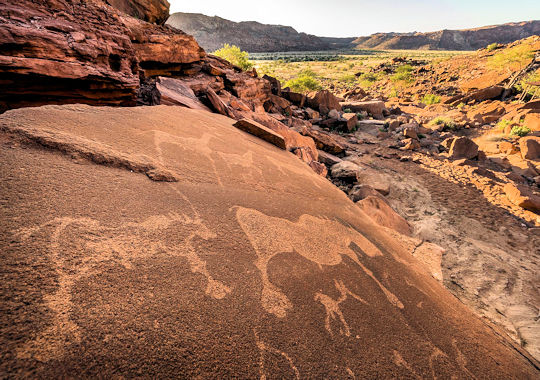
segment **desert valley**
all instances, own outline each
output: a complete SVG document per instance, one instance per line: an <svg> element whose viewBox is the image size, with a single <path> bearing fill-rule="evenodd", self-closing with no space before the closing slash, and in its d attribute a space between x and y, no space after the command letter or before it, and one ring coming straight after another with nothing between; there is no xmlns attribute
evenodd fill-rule
<svg viewBox="0 0 540 380"><path fill-rule="evenodd" d="M298 32L291 27L171 11L168 0L0 0L0 266L1 280L0 378L294 378L370 379L375 378L538 379L540 375L540 21L535 20L466 29L408 33L380 32L362 37L324 37Z"/></svg>

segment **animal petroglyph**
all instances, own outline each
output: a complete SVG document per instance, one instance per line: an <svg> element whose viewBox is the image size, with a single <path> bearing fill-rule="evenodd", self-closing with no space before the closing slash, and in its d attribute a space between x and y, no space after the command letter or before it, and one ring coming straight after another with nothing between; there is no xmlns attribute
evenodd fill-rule
<svg viewBox="0 0 540 380"><path fill-rule="evenodd" d="M334 280L336 288L340 293L340 297L336 300L335 300L328 296L319 292L315 294L314 300L319 301L326 309L325 327L332 337L333 335L331 324L331 319L339 318L342 325L340 328L340 334L349 337L351 334L350 329L340 308L340 304L346 300L350 296L362 303L367 305L368 303L360 297L350 291L342 281Z"/></svg>
<svg viewBox="0 0 540 380"><path fill-rule="evenodd" d="M283 357L287 361L293 372L296 379L300 379L300 374L298 370L290 356L286 353L270 346L261 340L256 330L254 328L255 341L260 353L259 365L260 379L265 380L267 379L266 375L265 366L265 354L274 354Z"/></svg>
<svg viewBox="0 0 540 380"><path fill-rule="evenodd" d="M296 223L285 219L268 216L256 210L236 206L236 215L238 222L250 241L257 255L255 263L261 274L263 288L261 296L261 302L264 309L268 312L280 318L286 317L287 310L292 309L292 304L285 294L270 281L268 275L268 264L273 257L281 253L290 252L296 252L305 258L319 265L335 266L342 262L342 256L347 256L361 267L364 272L373 279L383 292L390 303L399 308L403 308L403 304L374 276L372 272L361 263L356 252L350 247L354 243L364 253L370 257L382 256L382 252L370 241L356 230L345 226L337 221L315 217L310 215L302 215Z"/></svg>
<svg viewBox="0 0 540 380"><path fill-rule="evenodd" d="M32 358L42 361L48 361L62 356L69 342L79 342L81 338L78 327L69 317L73 307L72 290L77 281L92 275L99 274L106 263L120 265L127 269L132 269L137 260L159 256L181 257L186 259L192 272L202 275L206 281L206 295L221 300L231 292L230 288L212 277L206 266L206 262L201 259L196 250L197 239L210 240L217 236L198 219L175 213L163 215L155 215L141 222L127 222L119 228L104 226L98 221L86 218L57 218L36 227L16 231L14 235L24 241L30 241L39 234L48 236L48 255L56 272L58 284L55 293L44 296L44 304L53 314L52 324L18 349L18 358Z"/></svg>

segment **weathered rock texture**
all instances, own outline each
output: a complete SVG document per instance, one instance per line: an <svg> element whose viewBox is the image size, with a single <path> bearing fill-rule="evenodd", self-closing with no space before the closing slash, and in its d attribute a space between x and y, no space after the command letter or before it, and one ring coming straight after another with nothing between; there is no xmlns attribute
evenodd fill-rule
<svg viewBox="0 0 540 380"><path fill-rule="evenodd" d="M51 103L70 103L81 102L93 104L134 105L139 81L138 74L138 62L126 28L115 13L110 12L110 8L91 2L80 3L63 0L52 0L42 1L38 4L30 0L11 1L7 0L0 0L0 80L2 84L0 95L0 111L10 108Z"/></svg>
<svg viewBox="0 0 540 380"><path fill-rule="evenodd" d="M437 282L397 239L377 225L333 185L286 152L234 128L232 119L211 113L179 107L108 108L73 105L11 110L0 116L0 241L2 284L2 325L0 337L0 373L13 378L134 377L185 378L447 378L534 379L539 373L523 351L477 317ZM177 178L177 182L157 182L145 172L149 167ZM42 143L49 141L65 141L64 145Z"/></svg>
<svg viewBox="0 0 540 380"><path fill-rule="evenodd" d="M166 0L104 0L105 2L127 14L134 17L151 23L162 24L166 22L169 16L170 3Z"/></svg>
<svg viewBox="0 0 540 380"><path fill-rule="evenodd" d="M4 87L0 97L0 111L25 106L55 103L76 103L122 105L135 105L139 86L139 71L148 76L178 73L193 63L202 60L205 53L191 36L172 28L153 25L126 15L99 1L89 0L85 1L49 0L36 3L29 0L14 1L0 0L0 78Z"/></svg>
<svg viewBox="0 0 540 380"><path fill-rule="evenodd" d="M540 21L530 21L526 22L511 23L471 29L457 30L445 30L427 33L379 33L357 39L352 43L358 48L393 49L419 49L442 50L475 50L483 48L492 43L510 43L520 39L540 34Z"/></svg>

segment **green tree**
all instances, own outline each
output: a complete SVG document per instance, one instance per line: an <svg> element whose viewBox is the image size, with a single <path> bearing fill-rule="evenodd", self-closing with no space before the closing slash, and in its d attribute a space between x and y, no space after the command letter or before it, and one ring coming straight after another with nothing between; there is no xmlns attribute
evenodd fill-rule
<svg viewBox="0 0 540 380"><path fill-rule="evenodd" d="M253 62L249 61L249 56L248 52L243 51L237 46L233 45L225 44L222 48L216 51L212 54L226 60L232 64L239 67L245 71L250 70L254 67Z"/></svg>

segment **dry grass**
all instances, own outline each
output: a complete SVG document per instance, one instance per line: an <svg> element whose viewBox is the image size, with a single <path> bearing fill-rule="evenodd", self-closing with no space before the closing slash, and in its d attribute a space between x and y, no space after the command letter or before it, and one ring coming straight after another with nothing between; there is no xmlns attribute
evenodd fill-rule
<svg viewBox="0 0 540 380"><path fill-rule="evenodd" d="M324 88L335 87L342 89L352 88L358 86L366 89L372 86L378 81L391 77L381 73L371 73L371 69L396 57L400 57L431 62L438 62L469 52L441 51L391 50L383 51L366 51L365 54L360 53L350 54L341 54L335 61L327 61L287 62L283 60L255 60L255 67L260 75L267 74L277 78L283 83L295 78L302 72L309 70L313 71ZM289 54L293 57L299 53L277 53L275 57L285 57ZM313 52L313 59L323 55L319 52ZM256 54L251 58L259 58ZM357 77L360 72L364 74Z"/></svg>

